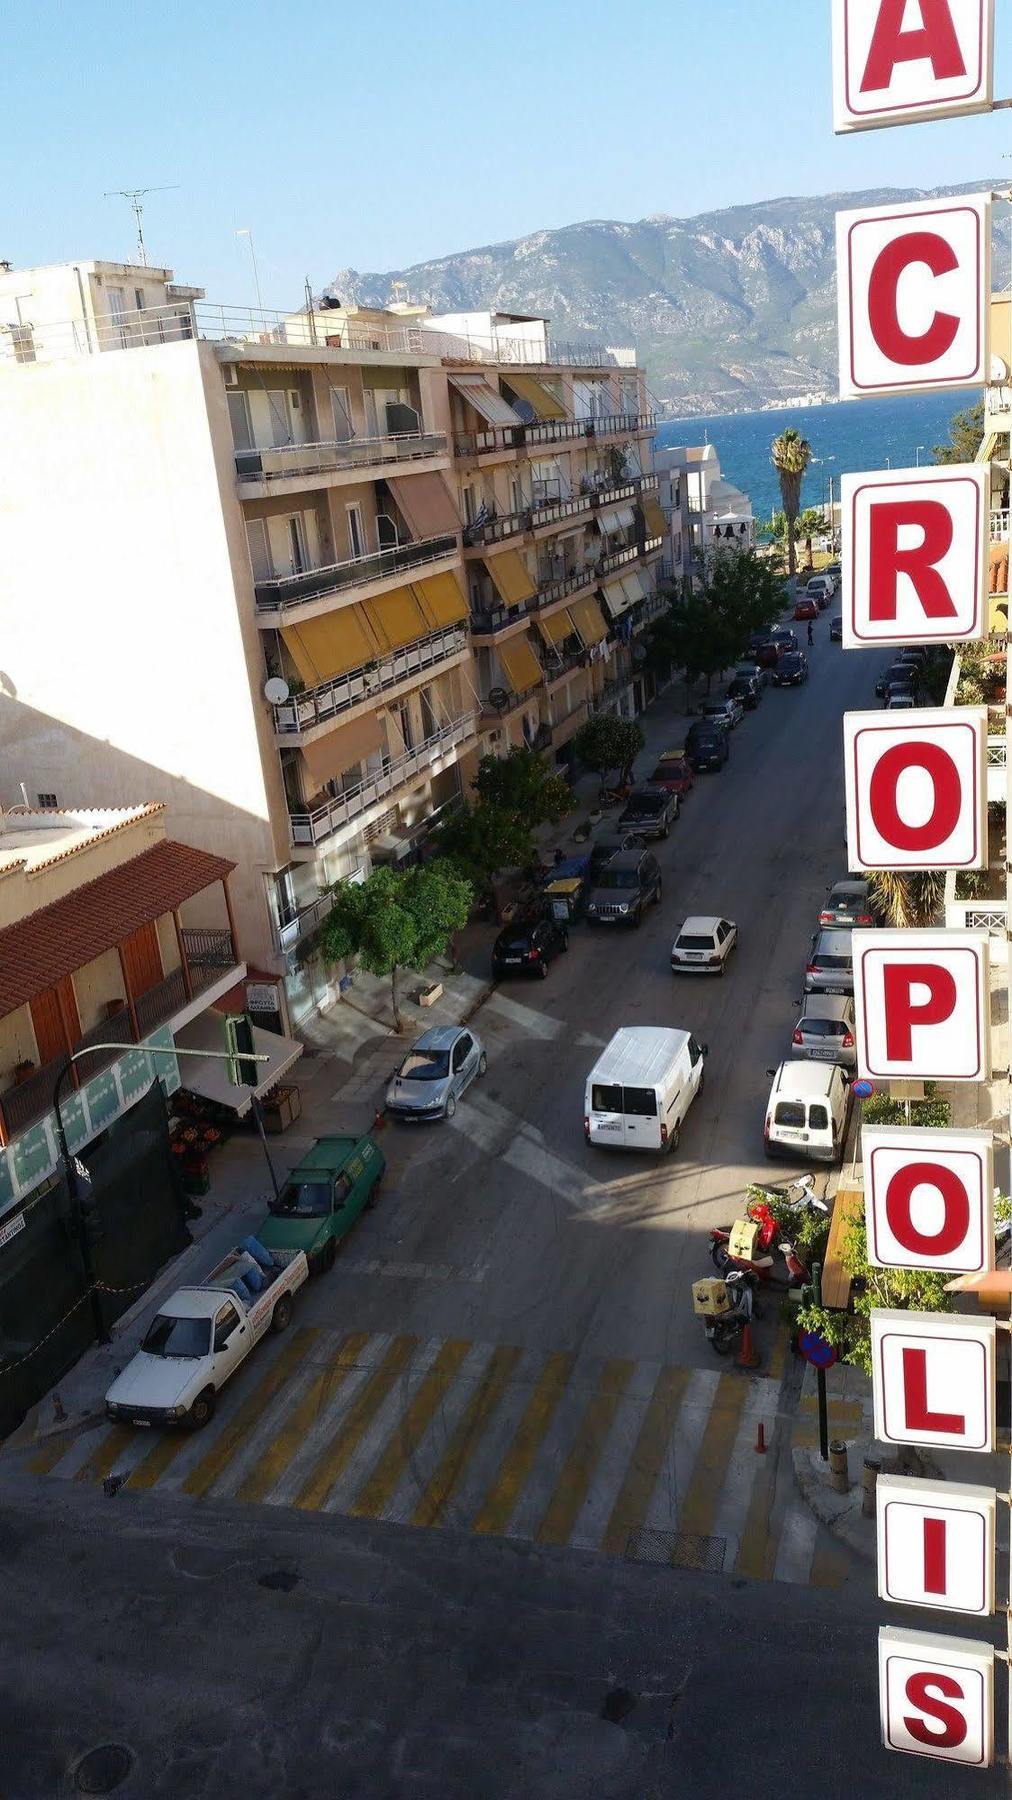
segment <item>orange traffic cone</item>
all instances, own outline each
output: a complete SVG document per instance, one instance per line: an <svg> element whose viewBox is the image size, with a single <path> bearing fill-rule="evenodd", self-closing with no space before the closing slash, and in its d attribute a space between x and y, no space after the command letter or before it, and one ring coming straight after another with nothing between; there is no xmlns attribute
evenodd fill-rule
<svg viewBox="0 0 1012 1800"><path fill-rule="evenodd" d="M749 1369L757 1369L760 1363L760 1358L754 1347L750 1324L746 1323L743 1329L738 1353L735 1360L738 1367Z"/></svg>
<svg viewBox="0 0 1012 1800"><path fill-rule="evenodd" d="M375 1110L372 1130L374 1133L382 1130L386 1128L386 1120L382 1109L378 1106Z"/></svg>

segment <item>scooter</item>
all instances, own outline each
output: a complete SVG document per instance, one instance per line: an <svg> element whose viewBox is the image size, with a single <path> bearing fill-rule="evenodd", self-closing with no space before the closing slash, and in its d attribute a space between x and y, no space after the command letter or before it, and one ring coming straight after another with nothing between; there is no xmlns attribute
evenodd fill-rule
<svg viewBox="0 0 1012 1800"><path fill-rule="evenodd" d="M730 1270L724 1278L731 1309L722 1313L707 1313L704 1317L704 1331L707 1339L716 1355L727 1356L740 1338L745 1326L760 1316L755 1306L754 1295L756 1277L746 1270Z"/></svg>
<svg viewBox="0 0 1012 1800"><path fill-rule="evenodd" d="M783 1241L776 1245L786 1268L786 1276L778 1271L773 1253L755 1254L751 1257L735 1255L729 1247L731 1234L712 1231L711 1236L710 1256L715 1268L726 1282L735 1271L747 1273L758 1282L786 1291L807 1284L811 1278L810 1271L789 1242Z"/></svg>
<svg viewBox="0 0 1012 1800"><path fill-rule="evenodd" d="M729 1268L746 1268L762 1282L788 1289L810 1280L810 1272L789 1241L779 1241L783 1229L769 1203L775 1200L798 1212L829 1211L828 1205L814 1194L814 1178L807 1174L782 1189L764 1189L748 1203L745 1218L728 1227L710 1231L710 1254L715 1266L722 1275ZM775 1271L774 1244L786 1263L786 1278Z"/></svg>

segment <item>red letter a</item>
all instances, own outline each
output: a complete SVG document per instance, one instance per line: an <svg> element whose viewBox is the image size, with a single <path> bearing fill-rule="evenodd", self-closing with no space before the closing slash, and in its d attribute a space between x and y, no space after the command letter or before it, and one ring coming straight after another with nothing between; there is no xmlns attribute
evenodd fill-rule
<svg viewBox="0 0 1012 1800"><path fill-rule="evenodd" d="M889 90L897 64L930 60L935 81L965 76L967 72L950 11L949 0L920 0L922 27L914 30L903 30L906 0L882 0L860 92Z"/></svg>

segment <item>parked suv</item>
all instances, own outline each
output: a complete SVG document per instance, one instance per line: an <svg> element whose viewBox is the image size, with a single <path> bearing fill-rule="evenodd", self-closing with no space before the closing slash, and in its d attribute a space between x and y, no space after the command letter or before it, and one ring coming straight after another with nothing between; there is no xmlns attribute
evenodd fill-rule
<svg viewBox="0 0 1012 1800"><path fill-rule="evenodd" d="M595 886L602 871L619 852L636 847L636 834L611 825L591 841L588 870L591 889Z"/></svg>
<svg viewBox="0 0 1012 1800"><path fill-rule="evenodd" d="M680 804L679 795L659 785L635 789L618 821L620 831L634 832L644 838L667 838L672 824L679 816Z"/></svg>
<svg viewBox="0 0 1012 1800"><path fill-rule="evenodd" d="M691 726L686 739L686 755L694 771L720 770L729 759L730 748L728 731L719 726L697 721Z"/></svg>
<svg viewBox="0 0 1012 1800"><path fill-rule="evenodd" d="M653 854L647 851L628 850L617 854L602 872L587 904L587 919L595 923L619 923L640 926L647 904L661 902L662 880L660 868Z"/></svg>

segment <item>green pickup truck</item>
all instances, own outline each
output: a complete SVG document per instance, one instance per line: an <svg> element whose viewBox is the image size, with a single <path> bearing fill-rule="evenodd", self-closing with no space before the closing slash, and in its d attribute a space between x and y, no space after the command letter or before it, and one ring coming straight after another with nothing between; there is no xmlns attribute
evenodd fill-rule
<svg viewBox="0 0 1012 1800"><path fill-rule="evenodd" d="M270 1214L254 1234L267 1249L305 1251L311 1277L333 1267L338 1243L348 1233L365 1206L373 1204L385 1166L385 1158L371 1136L322 1137L288 1176L279 1197L271 1203Z"/></svg>

